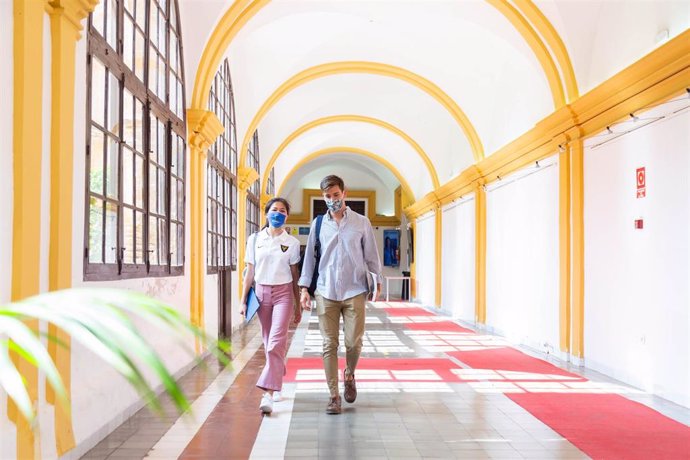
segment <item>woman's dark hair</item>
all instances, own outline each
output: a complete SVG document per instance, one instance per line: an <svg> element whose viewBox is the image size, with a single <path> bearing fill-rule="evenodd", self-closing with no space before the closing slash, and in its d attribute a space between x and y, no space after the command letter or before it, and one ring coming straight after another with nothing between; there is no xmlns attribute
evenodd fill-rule
<svg viewBox="0 0 690 460"><path fill-rule="evenodd" d="M267 215L274 203L278 202L282 203L285 207L288 215L290 214L290 206L289 202L285 199L281 197L274 197L269 200L266 204L264 210L264 215ZM262 228L262 229L267 228L269 225L268 219Z"/></svg>

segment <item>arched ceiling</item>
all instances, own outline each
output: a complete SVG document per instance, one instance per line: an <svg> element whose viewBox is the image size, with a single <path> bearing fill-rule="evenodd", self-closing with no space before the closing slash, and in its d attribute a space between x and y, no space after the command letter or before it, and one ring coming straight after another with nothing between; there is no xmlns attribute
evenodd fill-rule
<svg viewBox="0 0 690 460"><path fill-rule="evenodd" d="M199 75L187 68L188 101L195 103L194 84L203 89L203 67L213 61L201 53L230 59L236 104L238 136L241 143L255 123L259 130L263 170L276 149L297 129L319 118L348 114L376 118L399 128L413 139L428 156L442 184L477 160L477 142L468 134L475 130L486 156L512 140L577 93L576 79L582 94L660 44L658 32L666 30L672 38L690 25L690 1L625 2L593 1L585 2L532 0L380 1L238 0L232 3L209 0L181 0L186 64L202 62ZM355 123L334 123L309 130L293 140L275 163L277 184L301 157L316 149L346 144L375 150L402 170L417 198L434 189L421 158L413 156L413 148L383 128ZM282 85L311 68L342 61L369 62L399 68L416 77L400 80L378 72L332 74L299 82L287 91L275 93ZM440 92L430 91L418 81L428 82ZM572 62L575 71L567 72L563 62ZM466 117L466 123L458 122L459 111ZM223 24L223 30L212 33L217 24Z"/></svg>

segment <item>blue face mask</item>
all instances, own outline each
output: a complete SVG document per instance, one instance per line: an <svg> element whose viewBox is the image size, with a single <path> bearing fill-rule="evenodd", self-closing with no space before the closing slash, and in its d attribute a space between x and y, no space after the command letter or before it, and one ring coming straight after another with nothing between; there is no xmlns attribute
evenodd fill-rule
<svg viewBox="0 0 690 460"><path fill-rule="evenodd" d="M282 227L285 223L287 217L286 215L279 212L273 211L274 212L269 212L267 215L268 220L271 226L275 228L278 228Z"/></svg>

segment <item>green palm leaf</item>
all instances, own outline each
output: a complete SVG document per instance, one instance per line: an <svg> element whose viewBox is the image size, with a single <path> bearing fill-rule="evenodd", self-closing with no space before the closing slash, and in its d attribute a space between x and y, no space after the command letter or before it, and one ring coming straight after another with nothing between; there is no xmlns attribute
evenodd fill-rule
<svg viewBox="0 0 690 460"><path fill-rule="evenodd" d="M149 371L161 382L165 391L171 397L179 413L190 409L189 402L159 356L136 329L134 317L153 325L198 361L191 343L195 337L225 364L229 361L225 354L229 349L229 343L215 341L179 314L175 309L156 300L139 293L113 289L71 289L43 294L8 305L0 307L0 386L16 404L21 414L33 424L36 415L23 379L9 355L10 349L43 372L61 402L66 403L65 390L56 367L37 334L24 324L24 320L35 319L52 323L105 361L127 379L154 411L162 412L161 404L144 374Z"/></svg>

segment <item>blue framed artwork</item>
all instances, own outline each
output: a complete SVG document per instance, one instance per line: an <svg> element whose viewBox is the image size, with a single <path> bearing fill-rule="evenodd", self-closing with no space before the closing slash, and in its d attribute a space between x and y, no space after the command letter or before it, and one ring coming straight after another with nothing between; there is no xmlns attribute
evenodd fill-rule
<svg viewBox="0 0 690 460"><path fill-rule="evenodd" d="M310 227L299 227L299 235L309 235L310 229Z"/></svg>
<svg viewBox="0 0 690 460"><path fill-rule="evenodd" d="M384 243L383 252L384 266L398 267L400 263L400 230L391 229L393 230L383 230Z"/></svg>

